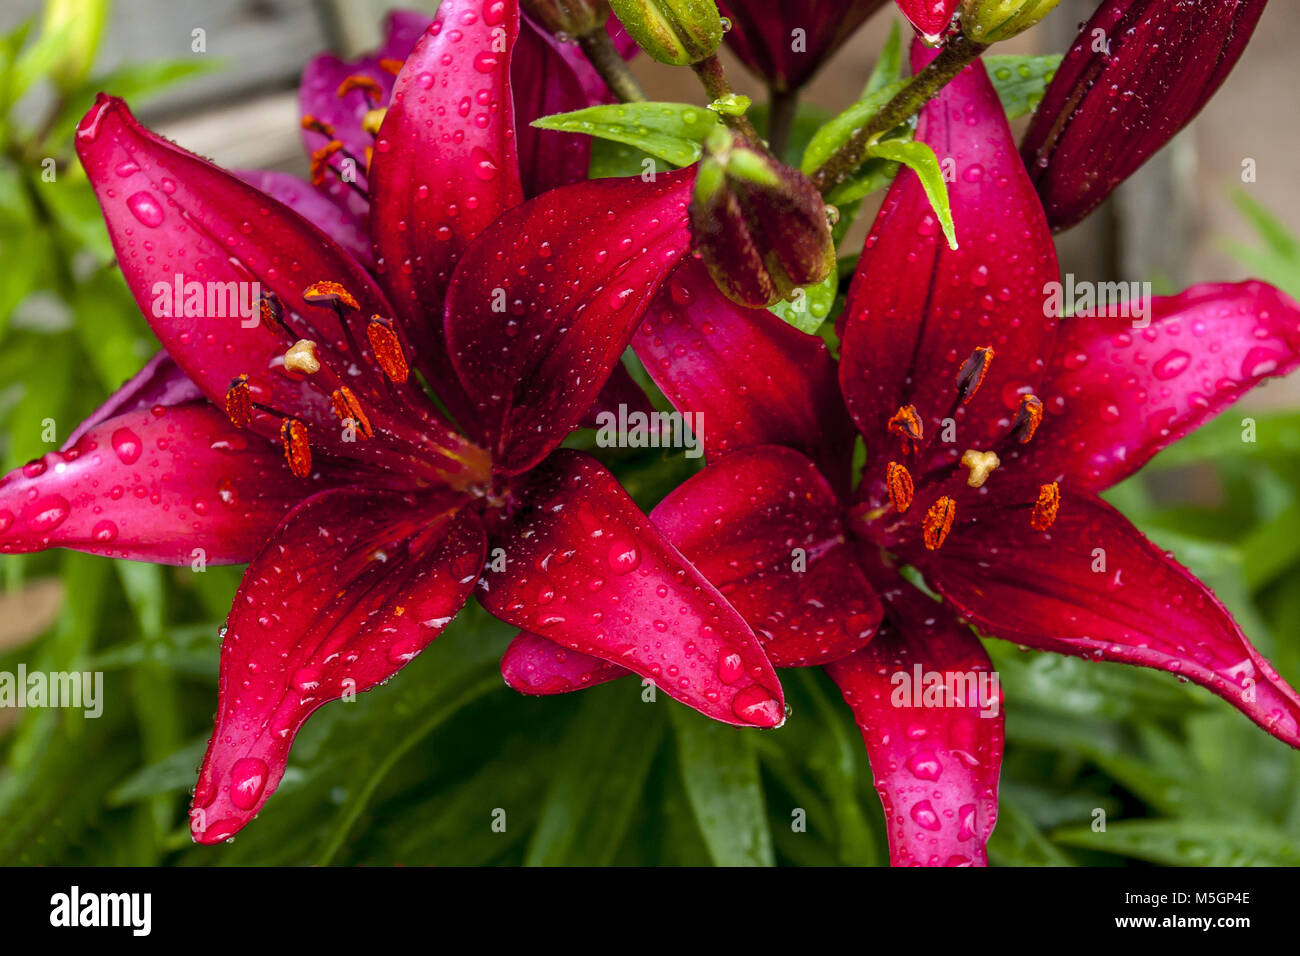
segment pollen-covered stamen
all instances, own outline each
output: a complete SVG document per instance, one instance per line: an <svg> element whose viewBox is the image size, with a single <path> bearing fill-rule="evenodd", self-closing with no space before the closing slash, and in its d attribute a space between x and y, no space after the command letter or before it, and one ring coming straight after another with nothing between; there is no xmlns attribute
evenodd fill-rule
<svg viewBox="0 0 1300 956"><path fill-rule="evenodd" d="M409 366L399 338L390 320L378 315L374 315L367 327L367 336L374 356L386 376L392 381L398 383L405 383L409 376Z"/></svg>
<svg viewBox="0 0 1300 956"><path fill-rule="evenodd" d="M387 58L381 58L378 62L379 67L385 72L395 76L399 74L403 65L403 61L399 59Z"/></svg>
<svg viewBox="0 0 1300 956"><path fill-rule="evenodd" d="M363 116L361 124L363 130L373 136L377 135L386 115L386 108L381 107L377 107L367 111Z"/></svg>
<svg viewBox="0 0 1300 956"><path fill-rule="evenodd" d="M952 527L955 518L956 506L954 499L943 495L928 510L922 525L924 547L932 551L939 549L946 539Z"/></svg>
<svg viewBox="0 0 1300 956"><path fill-rule="evenodd" d="M1037 499L1033 507L1030 524L1034 531L1046 531L1052 526L1056 519L1060 504L1060 495L1058 483L1054 482L1040 485Z"/></svg>
<svg viewBox="0 0 1300 956"><path fill-rule="evenodd" d="M1026 444L1032 439L1042 420L1043 414L1043 403L1036 395L1029 394L1021 396L1020 405L1012 425L1012 433L1017 439L1020 444Z"/></svg>
<svg viewBox="0 0 1300 956"><path fill-rule="evenodd" d="M981 451L977 449L967 449L961 459L961 465L969 469L968 486L974 488L982 487L988 477L1001 463L997 454L992 451Z"/></svg>
<svg viewBox="0 0 1300 956"><path fill-rule="evenodd" d="M897 412L889 419L888 426L889 432L914 445L922 441L924 437L924 427L915 407L910 404L899 408Z"/></svg>
<svg viewBox="0 0 1300 956"><path fill-rule="evenodd" d="M263 327L273 332L285 331L289 330L284 318L284 309L279 299L272 291L262 291L259 303L261 323Z"/></svg>
<svg viewBox="0 0 1300 956"><path fill-rule="evenodd" d="M354 392L346 386L341 386L331 393L331 400L334 412L344 424L352 423L364 438L372 438L374 434L371 424Z"/></svg>
<svg viewBox="0 0 1300 956"><path fill-rule="evenodd" d="M377 104L382 97L382 89L377 81L365 74L350 74L340 84L336 91L336 96L341 98L356 90L360 90L372 104Z"/></svg>
<svg viewBox="0 0 1300 956"><path fill-rule="evenodd" d="M294 477L305 478L311 473L312 459L306 426L296 418L285 418L281 424L280 436L286 460Z"/></svg>
<svg viewBox="0 0 1300 956"><path fill-rule="evenodd" d="M955 383L960 404L967 404L973 399L984 379L994 355L993 347L978 347L963 363L957 375Z"/></svg>
<svg viewBox="0 0 1300 956"><path fill-rule="evenodd" d="M303 299L310 304L321 305L334 308L339 314L341 320L344 308L359 312L360 306L355 297L341 284L335 281L324 280L313 283L302 292Z"/></svg>
<svg viewBox="0 0 1300 956"><path fill-rule="evenodd" d="M230 383L225 398L225 411L230 421L236 428L243 429L248 428L252 421L253 405L247 374L236 377Z"/></svg>
<svg viewBox="0 0 1300 956"><path fill-rule="evenodd" d="M300 124L302 129L318 133L325 136L330 139L335 139L334 130L332 126L318 119L314 116L310 114L304 114L301 119Z"/></svg>
<svg viewBox="0 0 1300 956"><path fill-rule="evenodd" d="M914 483L911 475L905 467L897 462L892 461L887 464L886 475L886 482L889 499L895 511L900 515L906 513L912 503L914 496Z"/></svg>
<svg viewBox="0 0 1300 956"><path fill-rule="evenodd" d="M324 183L327 173L334 171L329 163L332 157L343 149L343 143L336 139L331 139L327 144L313 151L310 158L309 177L312 185L319 187Z"/></svg>
<svg viewBox="0 0 1300 956"><path fill-rule="evenodd" d="M305 375L312 375L319 371L321 367L316 351L316 343L308 339L299 339L286 352L284 356L284 366L287 371Z"/></svg>

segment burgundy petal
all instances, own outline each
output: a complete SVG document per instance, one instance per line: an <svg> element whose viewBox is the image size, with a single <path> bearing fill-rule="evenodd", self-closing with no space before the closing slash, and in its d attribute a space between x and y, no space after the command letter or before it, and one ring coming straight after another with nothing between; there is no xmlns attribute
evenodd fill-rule
<svg viewBox="0 0 1300 956"><path fill-rule="evenodd" d="M1042 393L1046 416L1031 442L1022 448L1023 467L1046 480L1064 479L1073 487L1103 490L1135 472L1159 451L1227 407L1249 388L1270 377L1284 375L1300 365L1300 305L1271 286L1258 282L1197 285L1178 295L1152 299L1148 326L1139 329L1132 318L1077 316L1064 321L1056 355Z"/></svg>
<svg viewBox="0 0 1300 956"><path fill-rule="evenodd" d="M160 406L169 407L203 399L203 393L179 368L166 352L159 351L138 373L125 383L72 432L63 446L64 451L74 446L85 433L105 420L132 411Z"/></svg>
<svg viewBox="0 0 1300 956"><path fill-rule="evenodd" d="M800 88L861 24L889 0L783 0L779 4L767 0L719 0L719 11L730 20L733 27L726 35L727 44L750 70L777 90L786 91Z"/></svg>
<svg viewBox="0 0 1300 956"><path fill-rule="evenodd" d="M912 24L916 30L930 38L938 37L944 32L951 21L960 0L896 0L898 8Z"/></svg>
<svg viewBox="0 0 1300 956"><path fill-rule="evenodd" d="M657 385L679 411L703 414L705 449L711 460L735 450L759 444L778 444L797 449L813 459L833 486L842 493L847 488L853 431L840 396L835 364L822 339L798 331L766 310L744 309L719 293L702 263L690 258L682 263L651 306L631 345Z"/></svg>
<svg viewBox="0 0 1300 956"><path fill-rule="evenodd" d="M467 246L493 219L522 200L509 67L519 30L518 0L485 4L480 0L443 0L435 21L414 49L397 77L388 111L378 133L371 171L371 223L380 278L411 332L426 375L453 413L463 417L465 408L447 360L441 317L443 301L455 267Z"/></svg>
<svg viewBox="0 0 1300 956"><path fill-rule="evenodd" d="M236 173L244 181L282 203L322 230L339 246L367 267L374 266L366 217L332 201L309 183L289 173L258 170L241 170Z"/></svg>
<svg viewBox="0 0 1300 956"><path fill-rule="evenodd" d="M1053 227L1060 230L1080 221L1192 119L1225 80L1246 47L1268 0L1106 0L1079 32L1039 106L1021 148Z"/></svg>
<svg viewBox="0 0 1300 956"><path fill-rule="evenodd" d="M252 399L276 413L254 415L251 428L272 439L280 436L280 416L296 417L307 426L310 443L347 457L384 463L380 442L356 441L341 426L329 396L342 383L354 392L377 432L405 436L407 443L439 445L458 455L464 442L434 420L432 408L410 384L399 386L385 379L368 346L365 328L372 315L392 315L391 309L364 269L317 228L260 191L139 126L121 101L103 96L78 126L77 149L98 197L125 279L169 355L209 398L221 406L233 379L248 374ZM311 377L289 375L282 358L297 336L315 341L322 371ZM348 309L344 323L328 305L307 303L304 292L321 280L339 284L356 299L357 309ZM258 318L256 292L276 295L293 335ZM200 299L191 301L189 288L197 290ZM420 432L412 433L410 422L419 422ZM390 467L406 467L405 456Z"/></svg>
<svg viewBox="0 0 1300 956"><path fill-rule="evenodd" d="M512 486L513 504L490 529L492 547L504 550L505 571L495 572L491 562L480 584L479 599L496 617L576 651L622 663L676 699L721 722L776 727L785 719L780 685L753 632L708 581L662 535L603 467L584 454L560 449Z"/></svg>
<svg viewBox="0 0 1300 956"><path fill-rule="evenodd" d="M0 552L11 553L65 547L101 555L174 564L222 564L249 561L287 511L306 496L339 483L342 475L326 462L304 480L292 475L280 449L257 436L236 430L221 412L202 400L174 406L128 407L83 429L63 451L47 454L0 479Z"/></svg>
<svg viewBox="0 0 1300 956"><path fill-rule="evenodd" d="M987 864L986 844L997 818L997 793L1004 737L1000 689L977 683L992 674L991 660L971 631L957 622L949 611L900 581L899 589L887 593L889 610L879 633L863 650L825 668L841 689L862 733L883 807L893 865L962 866Z"/></svg>
<svg viewBox="0 0 1300 956"><path fill-rule="evenodd" d="M1046 532L1032 529L1030 511L1038 486L1026 480L998 482L996 474L985 487L986 495L958 510L958 519L941 550L915 556L930 582L950 600L961 614L983 632L1024 645L1099 660L1112 660L1161 669L1205 686L1234 705L1268 732L1293 746L1300 746L1300 697L1250 643L1215 595L1168 555L1160 551L1114 509L1089 493L1061 485L1058 517Z"/></svg>
<svg viewBox="0 0 1300 956"><path fill-rule="evenodd" d="M589 181L546 193L506 213L468 248L456 272L447 300L446 331L454 369L476 408L474 437L491 450L496 468L509 475L527 469L558 444L590 408L660 286L689 246L686 210L695 170L690 169L659 175L652 183L633 178Z"/></svg>
<svg viewBox="0 0 1300 956"><path fill-rule="evenodd" d="M1012 143L1005 116L982 64L976 61L923 110L916 138L931 145L939 157L955 161L955 180L947 185L960 249L948 248L916 175L906 170L896 179L873 226L850 289L842 324L841 381L849 410L866 440L870 481L880 481L885 459L898 457L898 445L886 425L902 406L914 406L925 431L919 454L906 464L919 474L940 462L951 463L967 448L989 449L1007 434L1022 393L1036 389L1054 345L1056 318L1047 314L1047 283L1059 278L1054 246L1039 204ZM994 353L982 383L967 404L959 404L958 373L979 348L991 347ZM955 435L944 436L946 419L956 422ZM913 47L914 62L930 54Z"/></svg>
<svg viewBox="0 0 1300 956"><path fill-rule="evenodd" d="M502 675L509 686L520 693L532 695L551 695L578 690L631 674L629 670L621 665L570 649L534 633L523 631L516 636L503 655L501 665Z"/></svg>
<svg viewBox="0 0 1300 956"><path fill-rule="evenodd" d="M210 845L229 838L254 817L280 782L294 736L312 711L326 702L370 689L393 675L444 629L466 600L483 564L484 534L476 514L456 495L406 495L357 489L340 489L313 496L291 512L247 571L224 632L217 722L203 762L191 812L191 832L196 841Z"/></svg>

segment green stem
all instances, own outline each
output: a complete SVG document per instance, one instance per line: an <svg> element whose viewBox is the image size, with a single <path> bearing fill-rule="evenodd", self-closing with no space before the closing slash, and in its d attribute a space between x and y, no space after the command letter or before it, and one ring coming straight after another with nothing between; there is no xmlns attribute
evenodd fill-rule
<svg viewBox="0 0 1300 956"><path fill-rule="evenodd" d="M577 38L578 45L610 89L621 103L646 101L646 96L639 83L629 69L625 60L614 46L609 34L601 27Z"/></svg>
<svg viewBox="0 0 1300 956"><path fill-rule="evenodd" d="M980 55L987 47L969 40L961 33L949 39L944 49L866 124L862 127L813 174L813 181L823 195L827 195L838 185L850 177L866 160L869 148L876 140L914 115L966 66Z"/></svg>
<svg viewBox="0 0 1300 956"><path fill-rule="evenodd" d="M693 64L692 68L697 74L711 99L716 101L732 95L732 91L721 63L715 55ZM724 124L747 141L749 145L760 150L767 149L747 115L732 115L720 112L719 115Z"/></svg>
<svg viewBox="0 0 1300 956"><path fill-rule="evenodd" d="M797 110L799 94L798 90L783 90L771 89L769 103L768 138L771 149L779 159L784 159Z"/></svg>

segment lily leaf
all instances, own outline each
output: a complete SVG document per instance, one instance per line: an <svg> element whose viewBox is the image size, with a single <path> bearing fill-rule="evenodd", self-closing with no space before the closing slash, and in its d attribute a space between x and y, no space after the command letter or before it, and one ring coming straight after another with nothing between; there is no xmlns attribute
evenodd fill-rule
<svg viewBox="0 0 1300 956"><path fill-rule="evenodd" d="M815 333L829 314L834 303L838 288L838 275L836 269L832 269L826 279L819 283L799 288L787 299L772 305L769 310L786 322L803 332L810 334Z"/></svg>
<svg viewBox="0 0 1300 956"><path fill-rule="evenodd" d="M871 146L870 155L908 165L919 177L927 197L942 227L950 248L956 250L958 246L943 172L932 148L925 143L895 139L881 141Z"/></svg>
<svg viewBox="0 0 1300 956"><path fill-rule="evenodd" d="M813 137L804 153L801 168L804 173L810 175L823 165L837 150L851 139L855 131L864 125L907 84L906 80L898 80L886 84L861 98L847 109L833 118Z"/></svg>
<svg viewBox="0 0 1300 956"><path fill-rule="evenodd" d="M679 167L689 165L701 157L703 140L722 123L715 111L690 104L661 102L603 105L542 117L531 123L536 127L570 133L581 133L635 147Z"/></svg>
<svg viewBox="0 0 1300 956"><path fill-rule="evenodd" d="M1029 114L1041 100L1048 85L1054 77L1062 59L1061 55L1024 56L1020 55L995 55L983 57L983 61L1009 119L1013 119Z"/></svg>
<svg viewBox="0 0 1300 956"><path fill-rule="evenodd" d="M885 86L902 79L903 69L901 33L898 22L894 21L890 34L876 61L863 92L863 97L869 96Z"/></svg>

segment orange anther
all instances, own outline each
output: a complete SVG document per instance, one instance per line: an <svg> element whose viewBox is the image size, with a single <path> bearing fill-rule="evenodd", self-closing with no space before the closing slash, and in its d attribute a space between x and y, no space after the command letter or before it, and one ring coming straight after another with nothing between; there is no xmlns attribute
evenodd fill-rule
<svg viewBox="0 0 1300 956"><path fill-rule="evenodd" d="M367 327L367 336L376 360L385 374L392 382L403 383L407 381L409 374L409 366L399 338L390 321L375 314Z"/></svg>
<svg viewBox="0 0 1300 956"><path fill-rule="evenodd" d="M382 97L382 90L378 82L372 78L363 74L351 74L342 81L337 89L336 94L340 98L355 90L361 90L367 97L376 101Z"/></svg>
<svg viewBox="0 0 1300 956"><path fill-rule="evenodd" d="M1020 405L1012 426L1013 434L1017 435L1019 443L1026 444L1032 439L1042 420L1043 414L1043 403L1038 397L1032 394L1021 396Z"/></svg>
<svg viewBox="0 0 1300 956"><path fill-rule="evenodd" d="M247 375L240 375L231 381L225 397L225 410L228 417L234 426L241 429L247 428L251 424L253 407L250 388Z"/></svg>
<svg viewBox="0 0 1300 956"><path fill-rule="evenodd" d="M923 524L923 541L926 548L932 551L939 549L946 539L954 522L956 509L955 502L951 497L943 496L936 501L927 512Z"/></svg>
<svg viewBox="0 0 1300 956"><path fill-rule="evenodd" d="M286 460L293 475L299 478L305 478L311 473L312 461L306 425L294 418L285 418L281 424L281 440Z"/></svg>
<svg viewBox="0 0 1300 956"><path fill-rule="evenodd" d="M324 183L329 166L330 159L343 148L343 144L337 139L332 139L327 144L312 152L310 159L309 176L312 185L319 186Z"/></svg>
<svg viewBox="0 0 1300 956"><path fill-rule="evenodd" d="M344 424L351 422L365 439L373 438L373 429L357 398L350 388L342 386L331 393L331 400L334 412Z"/></svg>
<svg viewBox="0 0 1300 956"><path fill-rule="evenodd" d="M890 461L887 466L886 473L886 481L889 498L891 503L898 514L906 513L912 503L914 495L914 482L906 467L896 462Z"/></svg>
<svg viewBox="0 0 1300 956"><path fill-rule="evenodd" d="M380 69L394 76L398 75L403 65L403 61L399 59L387 58L381 58L378 63Z"/></svg>
<svg viewBox="0 0 1300 956"><path fill-rule="evenodd" d="M907 405L899 408L895 415L889 419L888 426L889 432L914 443L918 443L924 438L924 431L923 424L914 406Z"/></svg>
<svg viewBox="0 0 1300 956"><path fill-rule="evenodd" d="M1060 504L1060 496L1059 487L1056 482L1040 485L1037 499L1034 505L1031 517L1031 527L1037 531L1046 531L1052 526L1056 519Z"/></svg>
<svg viewBox="0 0 1300 956"><path fill-rule="evenodd" d="M338 307L345 307L352 310L359 310L359 304L353 295L340 283L326 280L313 282L302 294L304 300L311 304L324 305Z"/></svg>
<svg viewBox="0 0 1300 956"><path fill-rule="evenodd" d="M979 347L974 350L961 367L956 377L956 386L961 404L967 404L973 399L984 379L994 355L994 350L990 347Z"/></svg>
<svg viewBox="0 0 1300 956"><path fill-rule="evenodd" d="M310 114L306 114L302 116L300 123L302 129L315 132L333 139L334 135L333 127Z"/></svg>

